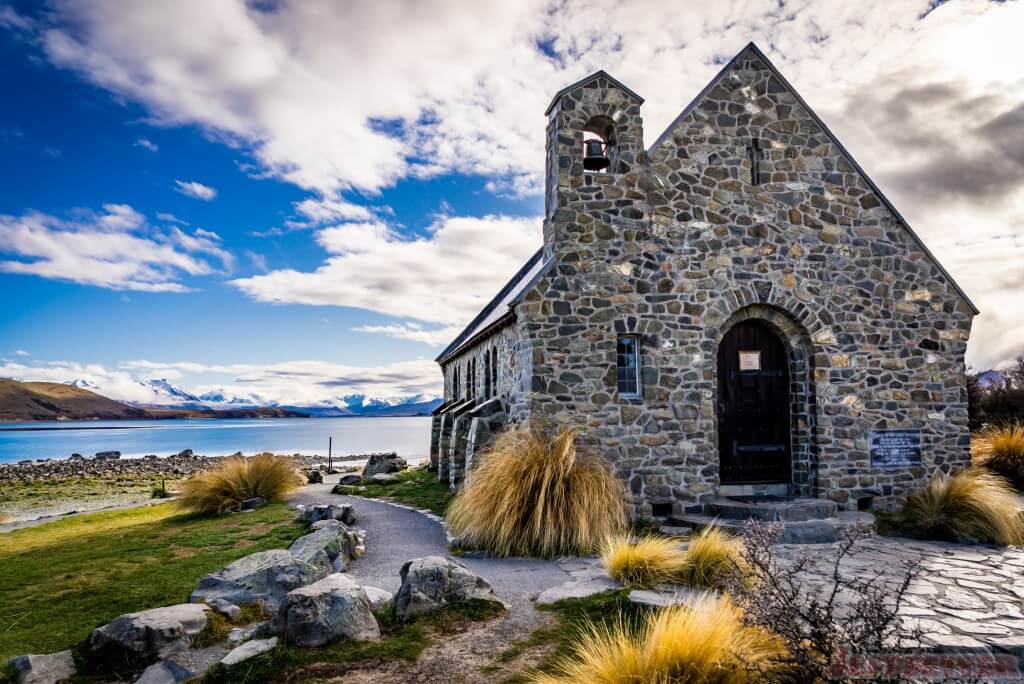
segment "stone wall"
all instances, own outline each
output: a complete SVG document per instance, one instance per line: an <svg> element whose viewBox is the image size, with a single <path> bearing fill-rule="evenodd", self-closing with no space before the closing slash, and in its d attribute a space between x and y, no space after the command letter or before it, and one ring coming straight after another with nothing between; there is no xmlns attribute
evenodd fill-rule
<svg viewBox="0 0 1024 684"><path fill-rule="evenodd" d="M745 318L764 318L790 346L794 430L794 480L799 492L827 497L850 509L866 490L888 505L935 470L963 466L969 457L963 356L973 311L952 283L799 102L752 53L744 57L648 154L643 152L638 100L601 78L565 94L549 114L546 249L558 262L517 307L518 326L533 365L525 416L579 427L581 442L609 458L629 486L637 512L650 515L653 504L667 504L677 514L709 500L718 487L717 402L717 346L730 325ZM895 472L873 470L868 459L868 429L921 428L925 441L924 466ZM582 132L596 116L615 120L622 159L632 160L617 173L587 174L582 171ZM640 333L643 365L643 398L625 399L616 394L614 353L618 333ZM757 141L760 178L751 179L750 142Z"/></svg>

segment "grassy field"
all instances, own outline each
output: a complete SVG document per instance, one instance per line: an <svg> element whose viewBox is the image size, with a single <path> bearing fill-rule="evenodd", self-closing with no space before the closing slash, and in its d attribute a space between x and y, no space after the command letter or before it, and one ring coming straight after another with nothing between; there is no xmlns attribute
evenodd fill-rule
<svg viewBox="0 0 1024 684"><path fill-rule="evenodd" d="M438 483L437 474L418 469L410 469L397 474L395 482L387 484L363 484L350 486L338 485L334 488L335 493L386 499L423 509L427 509L439 516L445 515L452 496L447 484Z"/></svg>
<svg viewBox="0 0 1024 684"><path fill-rule="evenodd" d="M285 547L305 531L284 504L269 505L252 513L207 517L180 515L172 503L144 507L88 514L0 535L0 661L25 653L46 653L66 649L86 637L91 630L120 614L187 601L199 578L250 552Z"/></svg>

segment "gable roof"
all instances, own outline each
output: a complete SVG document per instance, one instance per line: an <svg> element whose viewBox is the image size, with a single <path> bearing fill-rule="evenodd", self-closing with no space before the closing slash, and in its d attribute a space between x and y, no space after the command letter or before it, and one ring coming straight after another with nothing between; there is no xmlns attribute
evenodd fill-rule
<svg viewBox="0 0 1024 684"><path fill-rule="evenodd" d="M977 307L891 202L818 115L814 111L771 61L754 43L750 42L732 58L681 112L647 150L649 156L660 145L671 136L673 130L698 107L705 97L729 72L742 57L749 52L758 58L775 78L786 88L831 141L846 158L883 204L907 231L918 246L938 269L975 314L981 313Z"/></svg>
<svg viewBox="0 0 1024 684"><path fill-rule="evenodd" d="M544 113L546 117L555 106L560 98L579 87L585 85L602 76L619 89L623 91L637 100L640 105L645 99L603 70L599 70L561 89L553 98Z"/></svg>
<svg viewBox="0 0 1024 684"><path fill-rule="evenodd" d="M525 293L553 264L553 260L543 261L543 248L540 248L498 293L444 350L434 361L442 363L462 349L468 346L479 337L512 315L512 307L519 302Z"/></svg>

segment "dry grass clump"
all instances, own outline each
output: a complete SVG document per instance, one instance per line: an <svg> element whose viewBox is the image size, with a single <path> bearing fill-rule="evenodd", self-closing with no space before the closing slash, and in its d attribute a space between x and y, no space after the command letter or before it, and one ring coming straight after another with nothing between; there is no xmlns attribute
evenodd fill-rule
<svg viewBox="0 0 1024 684"><path fill-rule="evenodd" d="M724 589L743 572L745 566L743 541L714 526L707 526L690 540L686 553L685 562L676 575L678 581L692 586L716 589Z"/></svg>
<svg viewBox="0 0 1024 684"><path fill-rule="evenodd" d="M621 622L610 627L592 626L582 634L571 655L557 662L555 675L535 674L530 681L546 684L565 683L625 684L677 682L691 684L739 684L780 681L790 674L791 663L783 640L760 627L744 625L742 613L727 597L708 595L699 599L691 606L674 606L648 615L639 631L631 630Z"/></svg>
<svg viewBox="0 0 1024 684"><path fill-rule="evenodd" d="M573 429L563 429L552 441L542 433L523 426L515 426L503 431L487 451L449 507L448 521L454 533L462 537L462 545L492 552L501 557L516 556L550 557L559 554L587 554L597 548L602 541L624 529L626 521L623 502L625 497L623 486L601 459L577 454Z"/></svg>
<svg viewBox="0 0 1024 684"><path fill-rule="evenodd" d="M913 493L908 497L901 513L901 520L911 527L913 532L926 538L954 541L970 540L1001 545L1024 545L1024 518L1019 501L1003 479L981 471L971 470L961 472L951 477L937 474L926 487Z"/></svg>
<svg viewBox="0 0 1024 684"><path fill-rule="evenodd" d="M226 459L216 468L189 478L182 483L178 505L185 509L203 514L220 513L237 509L244 500L259 497L271 502L283 500L286 496L305 483L305 478L298 472L290 459L266 453L249 458L239 456Z"/></svg>
<svg viewBox="0 0 1024 684"><path fill-rule="evenodd" d="M1024 423L1018 421L999 426L993 426L984 429L971 440L971 453L973 464L1005 478L1018 490L1024 491Z"/></svg>
<svg viewBox="0 0 1024 684"><path fill-rule="evenodd" d="M623 535L610 538L601 545L600 551L602 564L609 576L629 588L650 588L662 583L672 581L680 572L686 561L686 554L679 541L663 537L645 536L633 541L629 536Z"/></svg>

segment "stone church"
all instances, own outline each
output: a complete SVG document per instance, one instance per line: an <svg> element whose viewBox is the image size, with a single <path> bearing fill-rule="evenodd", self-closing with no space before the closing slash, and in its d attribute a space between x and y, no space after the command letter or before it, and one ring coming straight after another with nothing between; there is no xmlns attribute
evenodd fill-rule
<svg viewBox="0 0 1024 684"><path fill-rule="evenodd" d="M602 70L557 92L547 110L546 205L543 245L437 359L444 375L444 402L434 413L430 454L440 479L457 488L472 472L472 462L490 437L510 422L576 426L581 449L603 455L623 479L637 515L670 517L700 512L722 497L822 498L836 509L888 508L936 472L959 469L969 462L964 355L975 307L886 197L764 54L752 43L735 56L647 148L644 144L641 97Z"/></svg>

